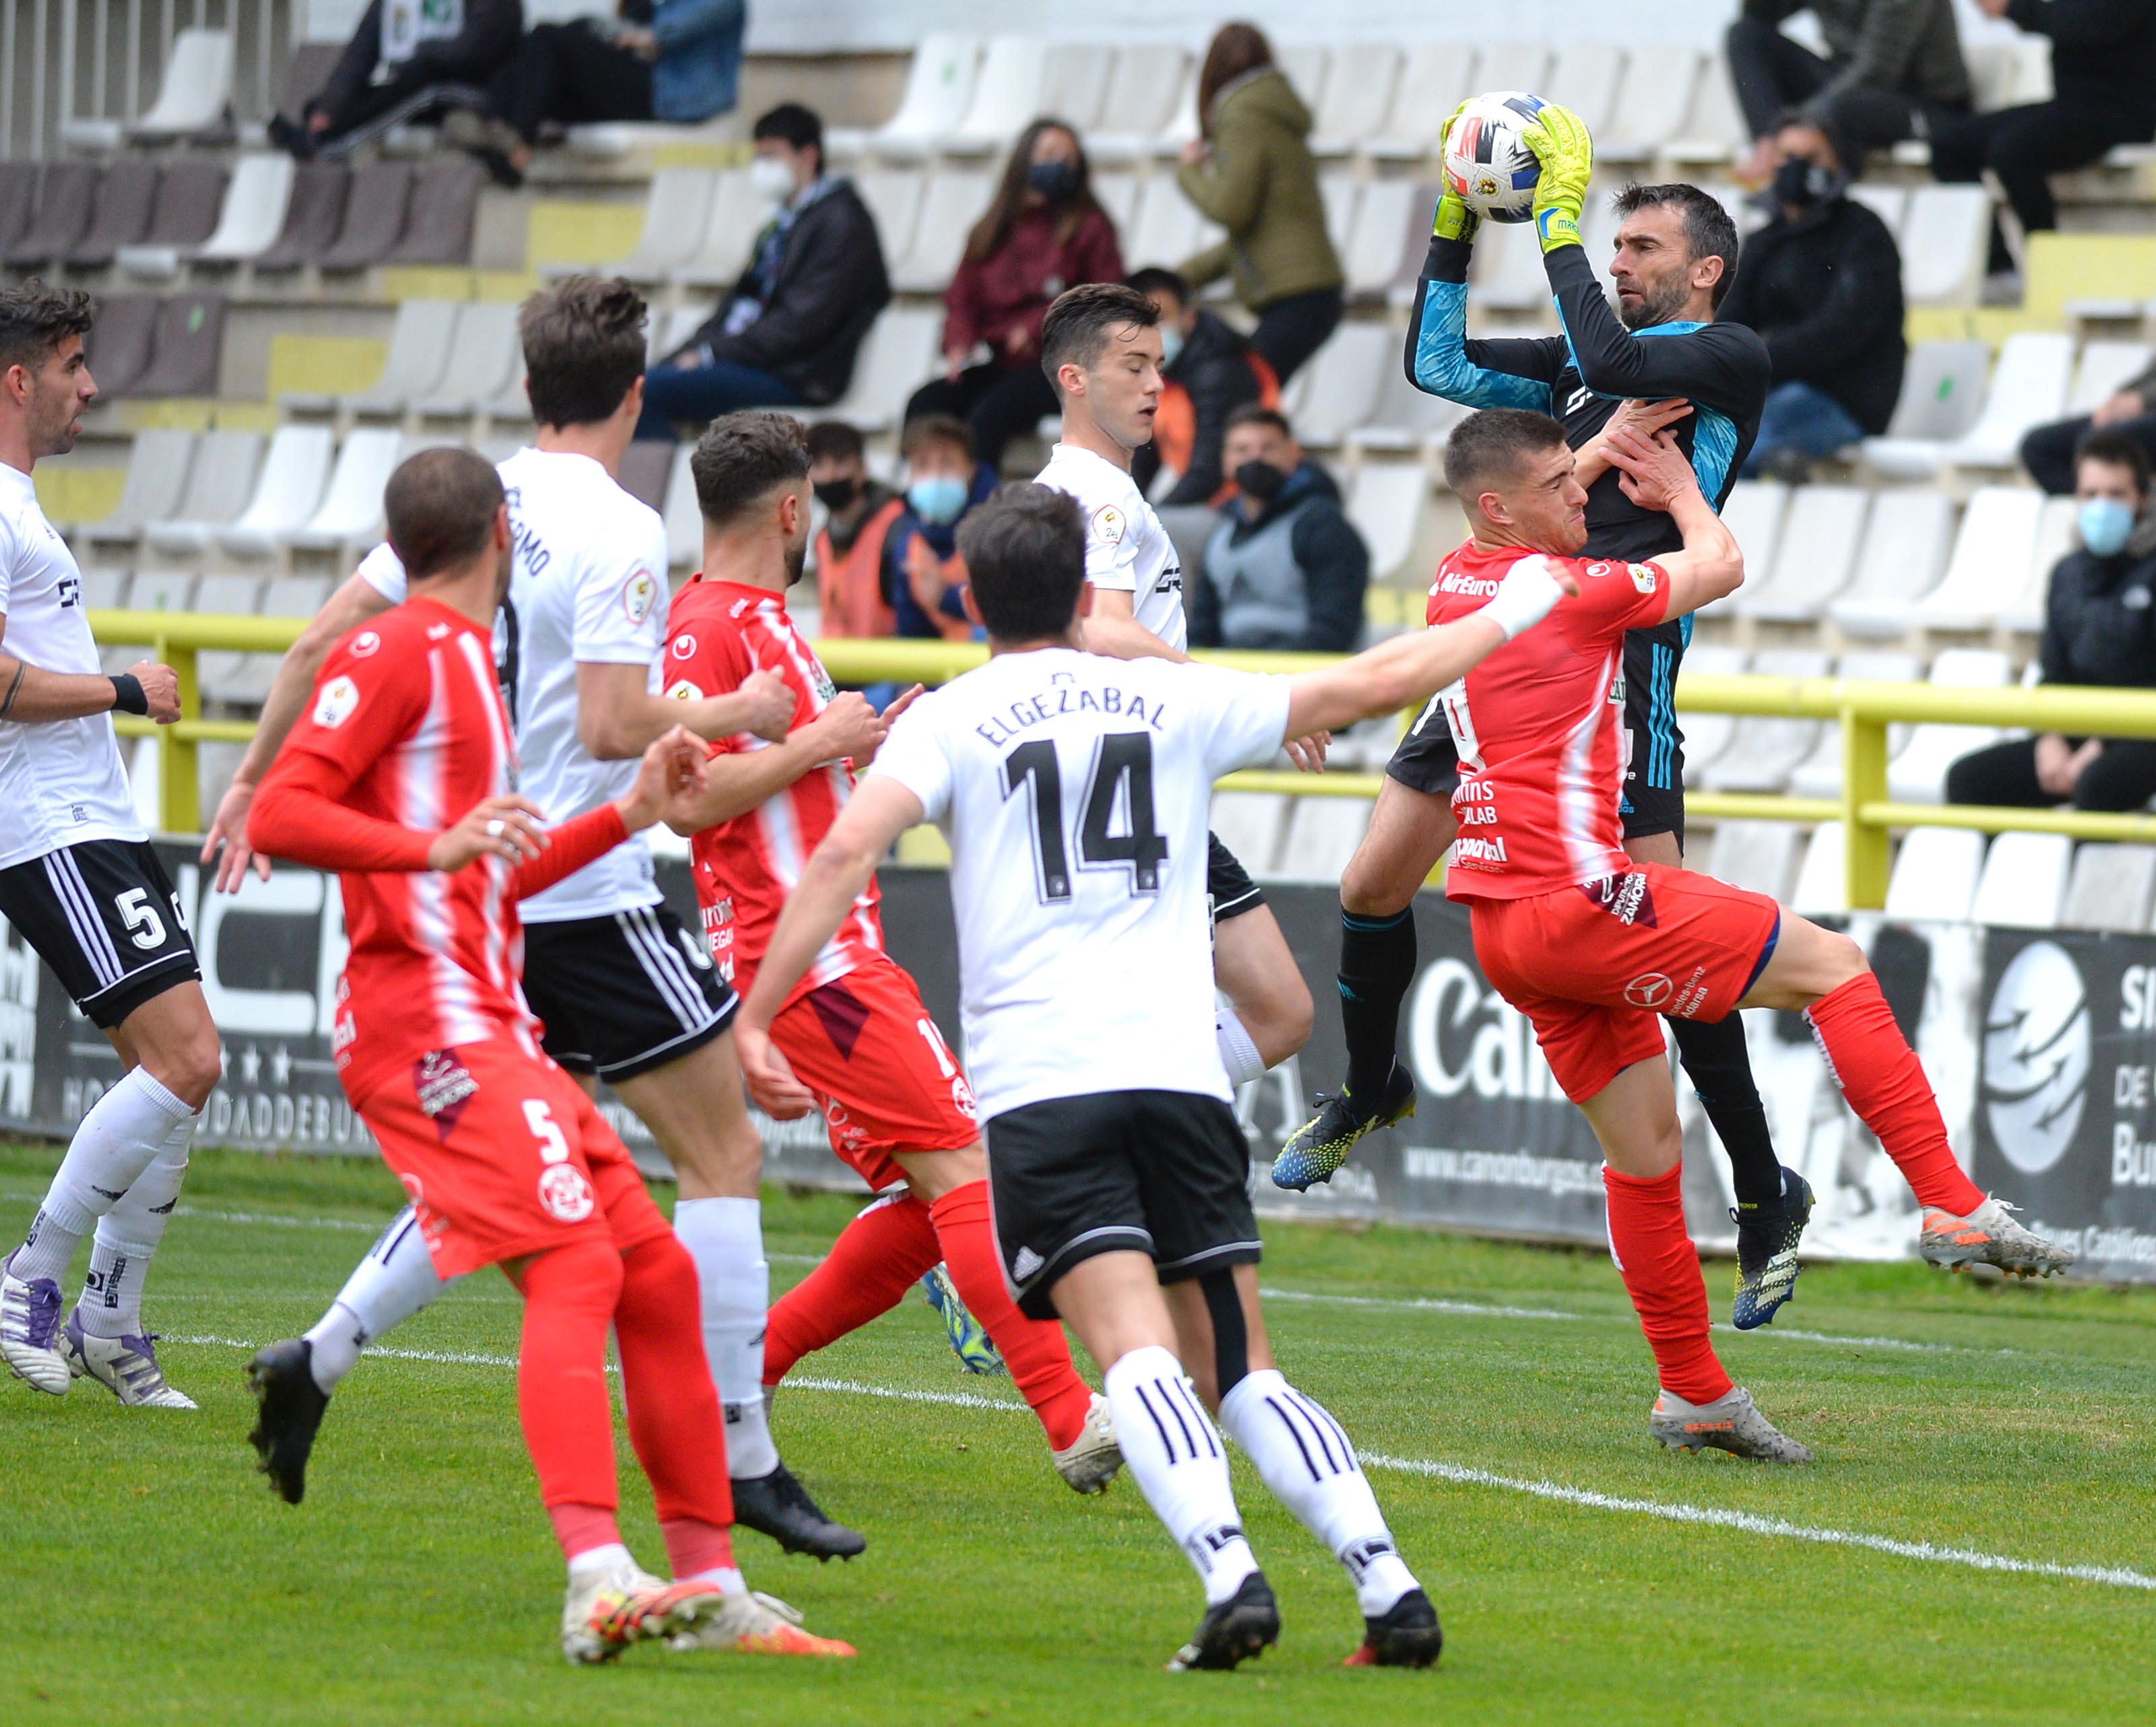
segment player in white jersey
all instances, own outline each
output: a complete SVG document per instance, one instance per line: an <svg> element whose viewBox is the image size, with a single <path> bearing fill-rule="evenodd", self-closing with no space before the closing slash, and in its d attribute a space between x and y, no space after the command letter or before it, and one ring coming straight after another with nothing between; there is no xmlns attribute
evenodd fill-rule
<svg viewBox="0 0 2156 1727"><path fill-rule="evenodd" d="M646 746L678 721L707 740L751 730L783 739L793 712L793 693L775 676L753 677L734 695L685 704L660 693L668 592L663 523L613 478L640 413L645 305L626 283L572 278L531 297L519 316L537 440L499 464L516 533L511 587L497 627L497 664L515 725L522 792L558 823L623 796ZM798 1550L848 1557L864 1545L859 1535L824 1518L777 1456L762 1406L762 1335L770 1291L760 1229L761 1143L747 1118L727 1028L737 1002L702 945L662 903L646 846L634 840L523 904L526 1000L544 1024L546 1051L590 1089L603 1078L650 1130L681 1181L674 1226L698 1265L706 1346L724 1407L738 1520ZM368 1342L433 1299L442 1287L408 1212L393 1223L315 1329L262 1352L251 1369L264 1417L254 1437L275 1485L296 1503L322 1404ZM259 730L204 847L227 846L218 883L235 886L244 874L245 810L331 642L405 597L403 568L386 545L369 555L281 668Z"/></svg>
<svg viewBox="0 0 2156 1727"><path fill-rule="evenodd" d="M1038 480L1076 500L1086 534L1086 574L1096 597L1082 631L1087 649L1120 659L1183 659L1187 635L1181 566L1173 543L1131 475L1133 453L1150 441L1162 386L1158 310L1147 296L1122 284L1091 284L1069 290L1051 305L1042 330L1042 362L1062 406L1062 433ZM1234 854L1209 833L1209 894L1213 912L1215 980L1232 1006L1214 1007L1215 1038L1232 1080L1240 1084L1299 1051L1311 1034L1313 1009L1306 984L1262 894ZM1286 746L1298 764L1312 771L1322 769L1327 737L1292 738Z"/></svg>
<svg viewBox="0 0 2156 1727"><path fill-rule="evenodd" d="M1283 680L1150 659L1123 663L1080 650L1091 589L1079 509L1065 494L1025 483L1007 487L961 527L973 607L989 634L991 661L921 700L894 725L866 776L803 870L752 986L737 1032L751 1093L776 1116L804 1115L814 1102L769 1040L774 1017L899 833L927 819L950 840L965 1043L983 1123L998 1248L1024 1312L1068 1322L1102 1368L1125 1463L1204 1583L1208 1611L1171 1667L1229 1667L1277 1640L1279 1614L1241 1530L1213 1411L1276 1495L1340 1560L1355 1584L1365 1631L1348 1663L1427 1666L1442 1642L1435 1610L1399 1555L1340 1424L1275 1367L1257 1296L1259 1240L1248 1192L1249 1152L1229 1106L1229 1079L1205 1026L1213 990L1204 867L1211 785L1220 774L1270 759L1287 739L1423 701L1546 614L1562 590L1537 561L1524 561L1483 611L1453 627L1404 636L1322 672Z"/></svg>
<svg viewBox="0 0 2156 1727"><path fill-rule="evenodd" d="M10 819L0 847L0 910L115 1047L122 1072L85 1113L28 1232L0 1272L0 1356L17 1376L55 1396L85 1373L113 1391L123 1405L192 1409L197 1406L165 1381L140 1311L143 1279L174 1208L199 1114L220 1075L220 1053L179 899L136 818L110 714L124 711L170 723L180 716L176 674L147 661L106 677L85 613L80 574L68 548L40 510L31 476L37 459L71 450L95 389L82 351L95 310L86 293L31 283L0 291L0 801ZM95 1232L83 1294L63 1321L60 1284L82 1235Z"/></svg>

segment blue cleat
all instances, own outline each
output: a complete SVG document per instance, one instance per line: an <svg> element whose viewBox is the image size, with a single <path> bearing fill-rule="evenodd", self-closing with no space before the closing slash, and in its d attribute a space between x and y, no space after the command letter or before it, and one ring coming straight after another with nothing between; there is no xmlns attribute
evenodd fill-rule
<svg viewBox="0 0 2156 1727"><path fill-rule="evenodd" d="M1794 1171L1783 1168L1784 1205L1779 1220L1763 1229L1747 1228L1734 1209L1730 1215L1738 1224L1738 1268L1732 1320L1738 1330L1748 1330L1770 1323L1779 1307L1792 1298L1800 1268L1797 1250L1813 1208L1814 1196L1807 1183Z"/></svg>
<svg viewBox="0 0 2156 1727"><path fill-rule="evenodd" d="M963 1303L943 1264L938 1263L920 1279L925 1300L942 1319L952 1348L968 1372L986 1377L1006 1373L1005 1363L986 1331Z"/></svg>
<svg viewBox="0 0 2156 1727"><path fill-rule="evenodd" d="M1313 1184L1325 1182L1344 1164L1353 1147L1367 1134L1414 1115L1416 1097L1414 1082L1404 1067L1396 1058L1372 1106L1366 1113L1344 1087L1338 1095L1317 1094L1317 1114L1286 1141L1272 1166L1271 1180L1277 1187L1305 1191Z"/></svg>

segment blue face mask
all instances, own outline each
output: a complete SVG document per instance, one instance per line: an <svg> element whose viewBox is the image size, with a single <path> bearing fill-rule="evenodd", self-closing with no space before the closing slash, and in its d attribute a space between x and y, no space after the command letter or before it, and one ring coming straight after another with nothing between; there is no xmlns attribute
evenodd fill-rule
<svg viewBox="0 0 2156 1727"><path fill-rule="evenodd" d="M1158 326L1163 348L1161 366L1163 371L1174 366L1184 346L1184 337L1181 330L1174 325L1163 322Z"/></svg>
<svg viewBox="0 0 2156 1727"><path fill-rule="evenodd" d="M966 480L952 476L932 476L914 480L906 492L909 506L923 522L931 525L947 525L956 521L964 509L970 492Z"/></svg>
<svg viewBox="0 0 2156 1727"><path fill-rule="evenodd" d="M2123 502L2114 499L2097 498L2083 501L2079 507L2076 519L2081 539L2087 549L2099 557L2112 556L2124 549L2130 536L2136 520L2133 509Z"/></svg>

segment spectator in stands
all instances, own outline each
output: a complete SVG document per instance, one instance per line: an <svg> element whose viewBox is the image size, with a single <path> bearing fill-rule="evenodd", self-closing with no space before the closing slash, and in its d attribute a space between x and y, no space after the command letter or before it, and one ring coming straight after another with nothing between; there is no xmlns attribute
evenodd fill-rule
<svg viewBox="0 0 2156 1727"><path fill-rule="evenodd" d="M889 600L892 571L886 557L891 529L906 508L902 496L868 474L863 435L844 421L824 421L808 428L805 438L812 464L809 478L814 495L827 514L824 525L816 538L814 551L824 636L881 638L893 633L896 619Z"/></svg>
<svg viewBox="0 0 2156 1727"><path fill-rule="evenodd" d="M2045 684L2156 688L2156 521L2148 510L2151 464L2141 443L2113 427L2091 432L2076 455L2079 547L2061 558L2051 574L2040 659ZM1944 795L1949 803L2045 807L2068 802L2083 811L2121 812L2141 809L2156 793L2156 740L2102 740L2047 733L1977 750L1958 759L1948 771Z"/></svg>
<svg viewBox="0 0 2156 1727"><path fill-rule="evenodd" d="M755 184L779 208L757 238L750 264L725 303L675 353L649 371L638 438L671 439L676 420L706 421L742 407L829 403L842 395L850 382L860 344L892 294L874 218L849 180L824 173L821 121L807 108L788 102L765 113L753 126Z"/></svg>
<svg viewBox="0 0 2156 1727"><path fill-rule="evenodd" d="M1971 110L1971 87L1950 0L1744 0L1725 38L1729 73L1756 149L1737 173L1746 184L1762 184L1775 169L1774 133L1793 112L1850 144L1851 169L1860 171L1863 153L1912 137L1932 137ZM1781 32L1780 23L1805 9L1813 13L1830 53L1824 59Z"/></svg>
<svg viewBox="0 0 2156 1727"><path fill-rule="evenodd" d="M1237 409L1229 419L1223 454L1236 489L1204 547L1199 580L1190 595L1188 630L1191 646L1345 653L1355 648L1362 634L1369 568L1368 548L1342 510L1339 490L1327 473L1304 455L1286 418L1276 410L1252 404Z"/></svg>
<svg viewBox="0 0 2156 1727"><path fill-rule="evenodd" d="M1163 467L1177 476L1167 495L1155 500L1160 508L1219 504L1232 489L1222 466L1222 447L1229 414L1249 402L1276 407L1280 392L1270 366L1230 324L1196 304L1190 286L1172 270L1154 267L1138 270L1128 283L1147 296L1160 313L1163 387L1154 419L1152 442L1134 454L1133 477L1142 491L1150 496L1156 477Z"/></svg>
<svg viewBox="0 0 2156 1727"><path fill-rule="evenodd" d="M443 107L480 105L489 81L517 50L523 25L521 0L434 0L415 5L408 0L372 0L320 93L307 103L300 116L272 115L266 130L272 142L300 158L342 154L401 124Z"/></svg>
<svg viewBox="0 0 2156 1727"><path fill-rule="evenodd" d="M2156 363L2153 363L2100 402L2093 413L2041 424L2027 433L2020 448L2021 460L2035 483L2048 494L2062 496L2076 489L2076 454L2087 435L2096 428L2114 429L2132 438L2156 463Z"/></svg>
<svg viewBox="0 0 2156 1727"><path fill-rule="evenodd" d="M1813 462L1886 428L1898 397L1905 360L1901 261L1893 235L1874 210L1845 195L1850 174L1829 135L1806 120L1792 119L1776 131L1774 179L1763 197L1772 213L1768 222L1744 239L1734 282L1718 315L1758 332L1770 353L1773 381L1744 474L1802 481Z"/></svg>
<svg viewBox="0 0 2156 1727"><path fill-rule="evenodd" d="M999 480L995 470L980 459L967 424L952 415L932 414L908 420L901 434L901 453L907 465L906 509L890 530L890 561L893 567L890 594L898 637L963 641L973 639L976 631L963 611L968 570L955 541L958 525L971 510L994 493Z"/></svg>
<svg viewBox="0 0 2156 1727"><path fill-rule="evenodd" d="M1201 136L1184 147L1177 180L1183 192L1204 216L1228 230L1225 240L1182 264L1178 273L1196 289L1233 271L1238 297L1259 318L1250 341L1283 387L1332 332L1342 317L1343 273L1328 235L1315 161L1306 141L1313 120L1309 110L1274 63L1271 44L1255 25L1234 22L1216 33L1201 68L1198 93Z"/></svg>
<svg viewBox="0 0 2156 1727"><path fill-rule="evenodd" d="M1087 159L1075 131L1060 120L1036 119L1017 140L989 207L969 234L962 261L946 292L945 376L921 387L907 404L906 419L932 414L958 417L968 422L981 460L999 470L1007 443L1057 411L1055 395L1040 364L1040 332L1048 306L1066 287L1121 279L1123 267L1114 223L1092 193Z"/></svg>
<svg viewBox="0 0 2156 1727"><path fill-rule="evenodd" d="M2050 39L2053 99L1972 115L1934 134L1931 157L1932 172L1942 182L1975 182L1987 168L1995 175L2024 233L2056 229L2057 212L2047 176L2098 161L2112 146L2156 137L2156 4L2150 0L1974 0L1980 11ZM1994 276L2010 274L2015 264L2002 233L1994 225L1990 268Z"/></svg>
<svg viewBox="0 0 2156 1727"><path fill-rule="evenodd" d="M444 139L474 151L500 184L520 187L544 126L654 121L690 126L731 111L736 105L747 14L746 0L621 0L618 17L537 24L525 36L516 55L490 79L484 115L459 110L444 123Z"/></svg>

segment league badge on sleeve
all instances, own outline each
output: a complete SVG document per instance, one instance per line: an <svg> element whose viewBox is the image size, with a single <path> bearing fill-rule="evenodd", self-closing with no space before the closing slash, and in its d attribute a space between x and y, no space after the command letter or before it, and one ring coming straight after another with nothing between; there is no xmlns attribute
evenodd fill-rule
<svg viewBox="0 0 2156 1727"><path fill-rule="evenodd" d="M1119 545L1123 536L1126 526L1126 517L1119 509L1111 505L1102 505L1095 510L1091 518L1091 530L1095 537L1109 545Z"/></svg>
<svg viewBox="0 0 2156 1727"><path fill-rule="evenodd" d="M1652 595L1656 590L1656 573L1650 566L1632 562L1627 566L1628 572L1635 588L1643 595Z"/></svg>
<svg viewBox="0 0 2156 1727"><path fill-rule="evenodd" d="M625 582L620 592L624 613L633 623L641 624L649 618L653 609L659 589L657 582L649 571L639 567Z"/></svg>
<svg viewBox="0 0 2156 1727"><path fill-rule="evenodd" d="M322 686L312 711L314 723L326 729L336 730L349 719L358 705L360 696L357 686L349 676L340 675Z"/></svg>

